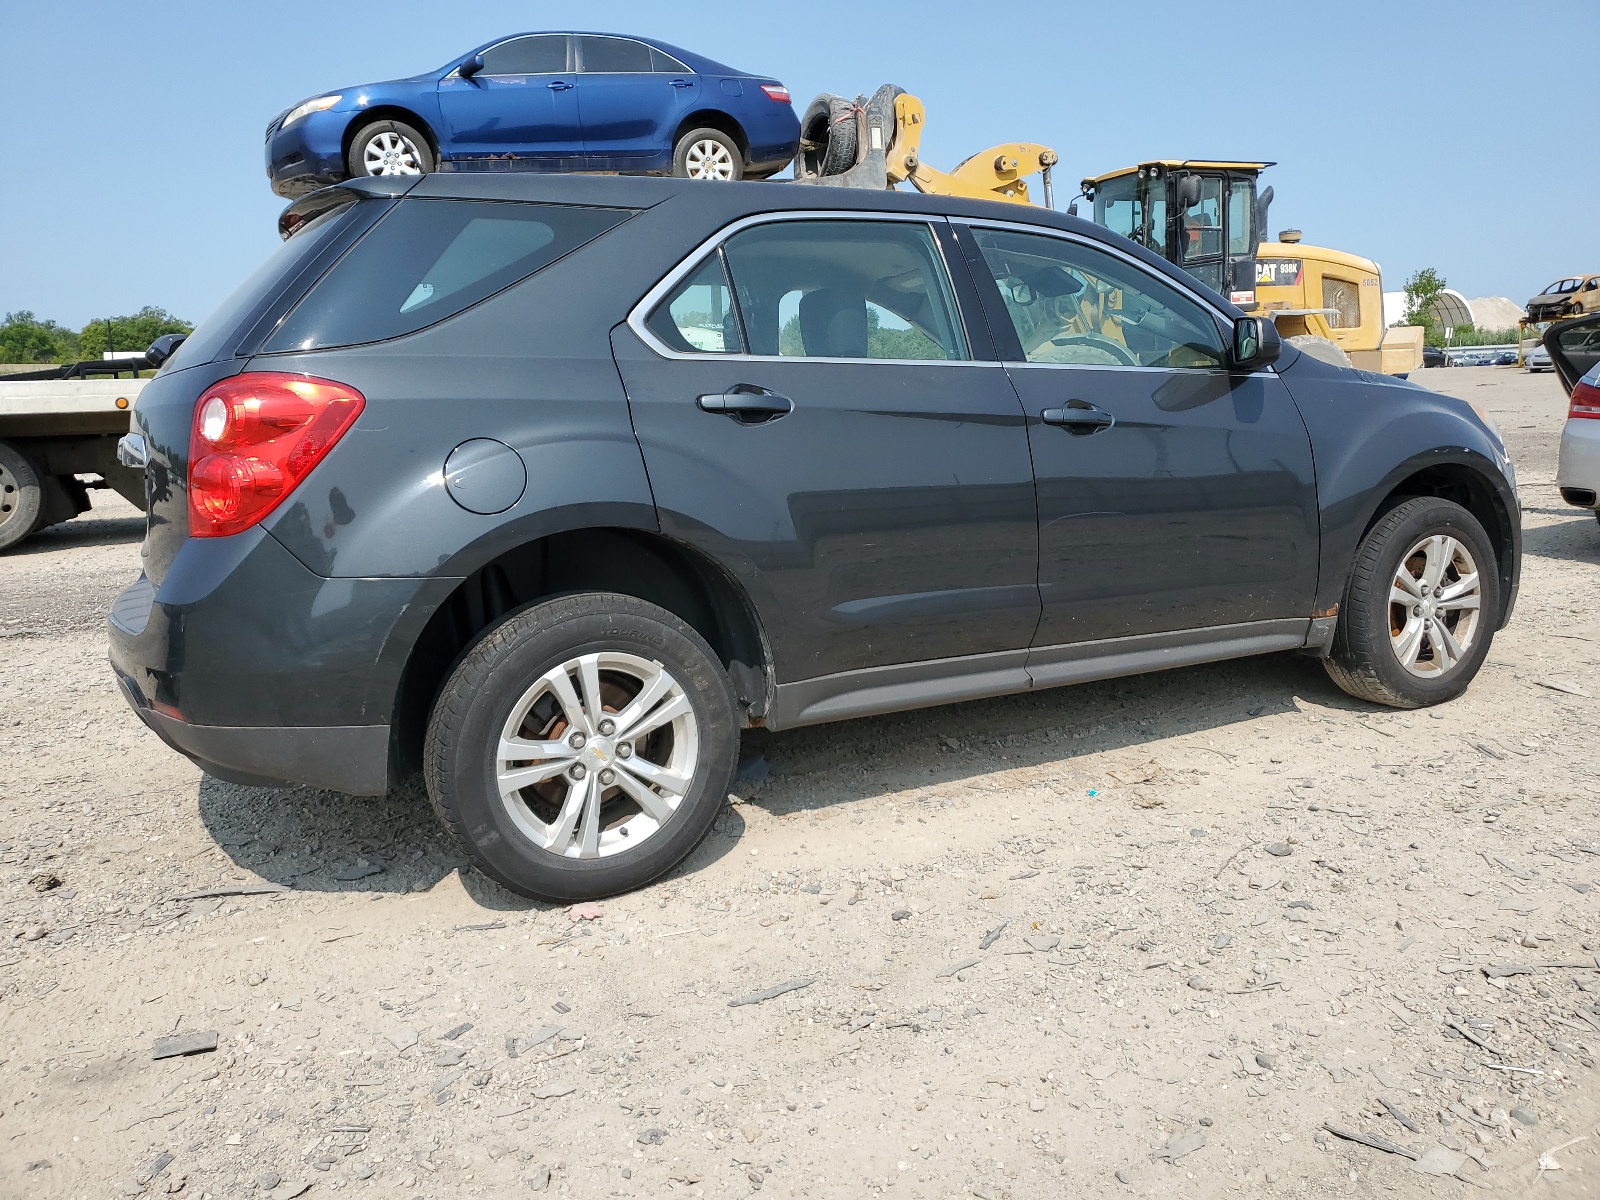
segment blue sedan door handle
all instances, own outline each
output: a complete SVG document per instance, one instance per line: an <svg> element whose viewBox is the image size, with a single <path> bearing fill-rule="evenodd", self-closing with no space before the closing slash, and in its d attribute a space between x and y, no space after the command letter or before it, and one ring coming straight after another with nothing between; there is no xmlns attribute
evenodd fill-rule
<svg viewBox="0 0 1600 1200"><path fill-rule="evenodd" d="M681 89L694 87L694 82L680 78L675 78L669 81L672 87Z"/></svg>
<svg viewBox="0 0 1600 1200"><path fill-rule="evenodd" d="M1065 407L1044 409L1040 416L1043 423L1066 428L1069 433L1079 436L1089 435L1111 427L1115 422L1113 415L1082 400L1071 400Z"/></svg>
<svg viewBox="0 0 1600 1200"><path fill-rule="evenodd" d="M559 91L570 90L574 85L568 82L557 80L547 84L548 88L553 91Z"/></svg>
<svg viewBox="0 0 1600 1200"><path fill-rule="evenodd" d="M794 405L790 399L755 386L740 384L723 393L702 395L697 398L696 404L702 411L730 416L742 424L758 424L777 419L793 411Z"/></svg>

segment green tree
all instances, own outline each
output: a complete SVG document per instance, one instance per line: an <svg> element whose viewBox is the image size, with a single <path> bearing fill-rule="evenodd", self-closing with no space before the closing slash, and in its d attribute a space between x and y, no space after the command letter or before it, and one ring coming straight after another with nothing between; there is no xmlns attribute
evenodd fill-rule
<svg viewBox="0 0 1600 1200"><path fill-rule="evenodd" d="M79 335L79 353L83 359L98 359L106 350L129 351L143 351L158 337L168 333L190 333L193 325L155 306L146 306L134 314L94 320L88 323Z"/></svg>
<svg viewBox="0 0 1600 1200"><path fill-rule="evenodd" d="M78 335L71 330L49 320L39 320L30 310L6 313L0 324L0 362L15 364L50 363L73 361L77 353Z"/></svg>
<svg viewBox="0 0 1600 1200"><path fill-rule="evenodd" d="M1432 312L1432 307L1447 288L1446 280L1431 267L1417 270L1404 283L1407 305L1402 324L1422 327L1425 332L1425 340L1428 344L1443 345L1443 338Z"/></svg>

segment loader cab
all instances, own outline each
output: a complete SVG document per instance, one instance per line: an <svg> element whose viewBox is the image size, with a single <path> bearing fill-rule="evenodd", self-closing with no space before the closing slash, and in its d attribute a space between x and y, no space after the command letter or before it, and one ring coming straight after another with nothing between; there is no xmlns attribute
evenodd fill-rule
<svg viewBox="0 0 1600 1200"><path fill-rule="evenodd" d="M1188 272L1202 283L1246 311L1255 309L1256 250L1262 239L1271 189L1258 197L1256 184L1260 171L1274 164L1161 159L1082 181L1083 194L1094 202L1094 221L1137 242Z"/></svg>

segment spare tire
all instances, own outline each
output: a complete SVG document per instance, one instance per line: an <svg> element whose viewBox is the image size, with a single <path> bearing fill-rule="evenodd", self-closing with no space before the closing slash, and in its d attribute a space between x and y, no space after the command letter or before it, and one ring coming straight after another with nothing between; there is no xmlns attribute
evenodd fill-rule
<svg viewBox="0 0 1600 1200"><path fill-rule="evenodd" d="M859 134L855 103L847 98L831 94L821 94L812 101L802 116L800 136L799 177L839 175L856 165L859 148Z"/></svg>
<svg viewBox="0 0 1600 1200"><path fill-rule="evenodd" d="M1352 360L1343 348L1330 339L1310 334L1288 336L1284 341L1310 356L1337 366L1353 368Z"/></svg>

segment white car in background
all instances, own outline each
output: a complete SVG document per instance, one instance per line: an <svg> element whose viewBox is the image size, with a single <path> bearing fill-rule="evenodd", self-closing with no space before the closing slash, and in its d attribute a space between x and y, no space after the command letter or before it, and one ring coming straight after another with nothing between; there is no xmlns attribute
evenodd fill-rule
<svg viewBox="0 0 1600 1200"><path fill-rule="evenodd" d="M1530 373L1553 370L1553 364L1549 353L1542 343L1537 345L1525 355L1524 365Z"/></svg>

